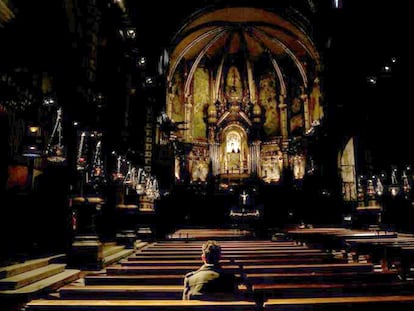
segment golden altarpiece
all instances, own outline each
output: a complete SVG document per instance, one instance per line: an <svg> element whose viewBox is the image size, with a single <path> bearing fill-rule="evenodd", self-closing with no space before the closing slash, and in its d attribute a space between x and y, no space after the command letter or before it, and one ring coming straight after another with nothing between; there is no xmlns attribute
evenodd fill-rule
<svg viewBox="0 0 414 311"><path fill-rule="evenodd" d="M176 36L176 44L170 55L170 63L167 80L166 114L174 123L185 125L175 129L169 139L186 144L185 152L175 155L175 181L185 180L195 183L206 183L209 177L213 177L224 185L237 180L254 177L266 183L277 183L281 181L283 169L291 169L295 179L302 179L310 164L310 156L302 141L312 134L323 118L319 55L309 35L300 27L280 15L260 9L246 8L226 8L206 13L190 20Z"/></svg>

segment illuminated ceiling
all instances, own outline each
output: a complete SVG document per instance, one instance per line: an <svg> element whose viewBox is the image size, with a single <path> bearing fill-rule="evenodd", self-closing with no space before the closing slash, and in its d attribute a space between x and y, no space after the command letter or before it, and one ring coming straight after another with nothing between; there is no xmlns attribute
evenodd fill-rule
<svg viewBox="0 0 414 311"><path fill-rule="evenodd" d="M168 79L170 81L180 61L190 61L197 66L198 62L204 57L211 59L218 58L225 54L244 53L252 60L259 58L263 53L267 53L276 61L283 58L290 58L296 65L306 83L305 67L309 70L309 65L313 65L311 70L317 73L320 69L320 57L310 37L298 26L277 14L262 9L239 7L227 8L201 13L192 17L188 23L183 26L174 39L175 46L170 55L170 68Z"/></svg>

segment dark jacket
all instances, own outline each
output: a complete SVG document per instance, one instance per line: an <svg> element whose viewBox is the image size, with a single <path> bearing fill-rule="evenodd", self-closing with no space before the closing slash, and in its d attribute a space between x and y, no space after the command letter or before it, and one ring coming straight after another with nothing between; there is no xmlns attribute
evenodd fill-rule
<svg viewBox="0 0 414 311"><path fill-rule="evenodd" d="M195 271L186 274L184 280L183 300L201 300L221 298L224 297L220 294L234 294L237 290L237 283L234 275L230 273L227 273L218 266L205 264Z"/></svg>

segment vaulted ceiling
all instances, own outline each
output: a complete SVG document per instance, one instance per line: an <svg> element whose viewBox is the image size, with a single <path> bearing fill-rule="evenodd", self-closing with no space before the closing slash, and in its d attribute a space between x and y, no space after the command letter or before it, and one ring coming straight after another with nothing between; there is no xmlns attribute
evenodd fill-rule
<svg viewBox="0 0 414 311"><path fill-rule="evenodd" d="M290 58L299 68L304 63L311 63L316 71L320 71L320 56L311 38L300 26L277 14L263 9L242 7L232 7L203 12L193 15L177 34L174 39L175 46L170 55L170 65L169 80L181 61L197 61L204 57L211 59L227 54L244 53L251 61L259 58L262 54L267 53L277 61L281 58Z"/></svg>

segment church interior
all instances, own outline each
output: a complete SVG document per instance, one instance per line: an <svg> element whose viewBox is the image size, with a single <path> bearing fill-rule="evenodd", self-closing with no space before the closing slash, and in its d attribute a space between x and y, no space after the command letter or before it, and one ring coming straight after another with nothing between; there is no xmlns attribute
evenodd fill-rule
<svg viewBox="0 0 414 311"><path fill-rule="evenodd" d="M407 48L409 9L404 1L296 0L261 1L211 0L169 2L120 0L48 0L42 1L0 0L0 309L8 311L73 310L183 310L272 310L278 308L309 310L363 308L385 304L404 310L414 306L414 253L413 152L409 145L412 128L406 92L412 86L412 61ZM219 240L223 250L223 266L241 277L239 288L243 296L230 301L182 302L183 275L199 266L201 244L207 239Z"/></svg>

